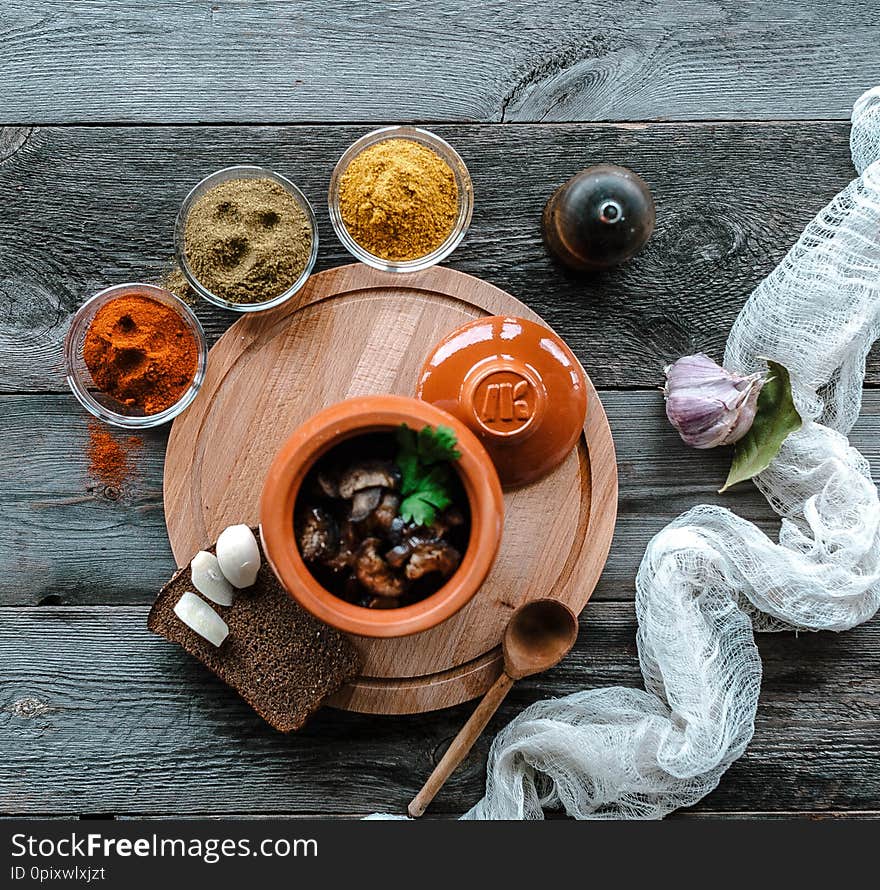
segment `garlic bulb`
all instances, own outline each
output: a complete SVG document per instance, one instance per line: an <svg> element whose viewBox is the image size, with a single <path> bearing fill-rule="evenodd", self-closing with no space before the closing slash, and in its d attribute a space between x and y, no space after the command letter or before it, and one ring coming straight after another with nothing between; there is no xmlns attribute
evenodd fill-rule
<svg viewBox="0 0 880 890"><path fill-rule="evenodd" d="M703 353L683 357L664 369L667 379L664 389L667 417L685 443L693 447L703 449L734 443L744 436L751 426L755 416L758 397L765 381L765 375L761 373L743 376L729 372Z"/></svg>
<svg viewBox="0 0 880 890"><path fill-rule="evenodd" d="M247 525L242 524L228 527L219 535L216 546L216 554L221 571L228 581L236 588L246 588L254 584L261 564L259 548L253 533Z"/></svg>

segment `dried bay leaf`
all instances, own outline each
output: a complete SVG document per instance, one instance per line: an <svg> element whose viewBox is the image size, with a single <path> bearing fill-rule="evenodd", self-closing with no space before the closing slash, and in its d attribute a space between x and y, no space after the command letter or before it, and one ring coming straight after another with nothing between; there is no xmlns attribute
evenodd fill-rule
<svg viewBox="0 0 880 890"><path fill-rule="evenodd" d="M787 436L802 427L802 420L793 402L791 389L790 376L786 368L771 360L767 360L770 375L759 395L754 422L746 435L736 443L731 467L726 481L720 492L724 492L737 483L750 479L767 468L780 449Z"/></svg>

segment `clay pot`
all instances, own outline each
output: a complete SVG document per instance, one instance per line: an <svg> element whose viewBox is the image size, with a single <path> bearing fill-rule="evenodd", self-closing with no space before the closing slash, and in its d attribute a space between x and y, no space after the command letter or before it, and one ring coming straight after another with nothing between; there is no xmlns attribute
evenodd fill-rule
<svg viewBox="0 0 880 890"><path fill-rule="evenodd" d="M490 570L500 544L503 524L503 498L497 473L485 449L467 427L456 418L426 402L412 398L382 395L357 398L338 403L318 413L295 431L277 453L265 479L260 506L260 529L264 550L270 566L293 598L318 619L343 631L366 637L400 637L428 630L455 614L474 596ZM395 609L371 609L348 603L322 587L311 573L300 555L294 532L294 509L300 486L316 460L341 441L364 434L393 430L403 423L417 429L427 426L445 425L454 428L461 457L455 464L469 502L471 525L470 538L460 566L440 590L420 602Z"/></svg>
<svg viewBox="0 0 880 890"><path fill-rule="evenodd" d="M451 332L436 345L424 363L416 395L458 418L470 428L487 450L505 488L529 484L548 474L568 456L581 436L587 410L586 377L580 363L562 339L546 327L520 317L492 316L472 321Z"/></svg>

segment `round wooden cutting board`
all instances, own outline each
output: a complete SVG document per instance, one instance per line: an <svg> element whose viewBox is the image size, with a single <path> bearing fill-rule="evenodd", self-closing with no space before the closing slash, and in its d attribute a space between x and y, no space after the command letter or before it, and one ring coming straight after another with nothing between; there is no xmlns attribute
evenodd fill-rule
<svg viewBox="0 0 880 890"><path fill-rule="evenodd" d="M168 443L164 479L165 512L172 549L178 565L185 565L196 551L212 543L227 525L243 522L256 525L262 480L278 448L297 426L325 406L350 397L373 393L414 394L418 373L431 347L447 332L481 315L502 314L542 320L518 300L482 280L439 266L418 274L384 273L356 263L314 275L300 293L280 308L240 318L211 349L206 380L193 405L174 422ZM579 613L592 593L607 558L616 517L617 475L613 442L603 407L588 379L588 410L581 443L562 465L541 481L505 494L505 523L500 553L488 578L473 600L453 618L430 631L405 638L382 640L352 638L364 658L363 676L332 698L331 705L371 713L416 713L450 706L483 694L501 671L500 640L509 612L530 599L554 596Z"/></svg>

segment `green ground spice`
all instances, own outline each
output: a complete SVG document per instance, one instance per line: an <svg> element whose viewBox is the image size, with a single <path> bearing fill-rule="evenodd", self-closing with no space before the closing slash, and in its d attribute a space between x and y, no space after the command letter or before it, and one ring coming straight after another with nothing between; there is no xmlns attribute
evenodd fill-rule
<svg viewBox="0 0 880 890"><path fill-rule="evenodd" d="M257 303L269 300L291 287L298 279L308 263L314 235L307 215L292 194L271 179L231 179L211 189L194 204L187 217L184 235L184 251L192 272L201 284L212 293L233 303Z"/></svg>
<svg viewBox="0 0 880 890"><path fill-rule="evenodd" d="M161 287L171 292L177 296L192 308L198 307L199 296L191 287L182 271L175 263L162 275L157 283Z"/></svg>

